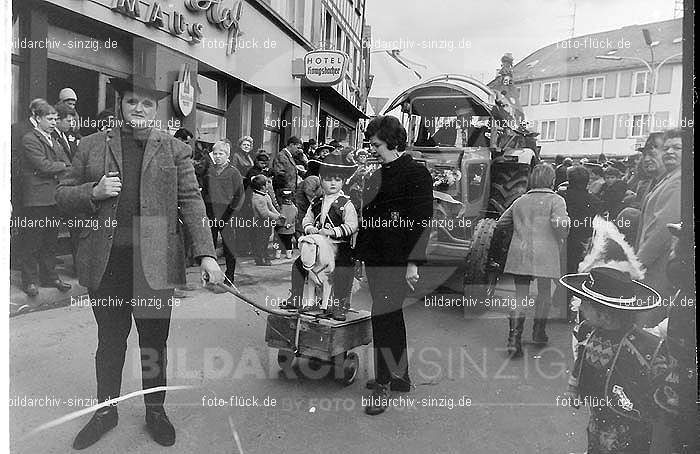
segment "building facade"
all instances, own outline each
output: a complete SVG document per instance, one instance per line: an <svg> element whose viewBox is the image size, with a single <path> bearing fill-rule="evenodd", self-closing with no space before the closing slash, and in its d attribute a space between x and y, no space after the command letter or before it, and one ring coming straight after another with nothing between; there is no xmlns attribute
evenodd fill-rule
<svg viewBox="0 0 700 454"><path fill-rule="evenodd" d="M514 81L529 128L539 132L538 143L541 147L541 155L549 157L559 154L575 157L596 157L601 153L608 155L631 155L645 140L649 133L681 125L682 55L682 18L643 25L636 25L597 34L582 36L559 42L538 50L513 67ZM643 30L647 30L651 41L647 44Z"/></svg>
<svg viewBox="0 0 700 454"><path fill-rule="evenodd" d="M235 143L240 136L251 135L256 147L275 153L290 136L323 141L328 136L323 119L324 114L340 119L344 128L355 133L364 109L361 96L351 90L363 69L364 60L360 57L352 61L361 69L349 68L344 81L336 87L306 87L305 82L294 74L293 64L309 52L321 47L317 37L322 35L326 8L339 21L348 15L354 17L344 25L361 32L364 19L364 3L352 2L352 9L340 10L334 1L325 5L313 0L276 1L272 0L177 0L169 2L154 0L25 0L13 2L12 95L12 121L26 117L29 100L40 97L55 103L60 88L71 87L77 92L81 126L90 126L102 109L114 108L116 96L108 83L109 78L137 73L154 79L159 89L173 92L176 82L189 82L193 88L192 110L184 109L170 96L160 102L158 127L174 132L182 126L193 131L204 150L218 139L227 138ZM342 50L354 50L342 33ZM349 37L359 50L360 34Z"/></svg>

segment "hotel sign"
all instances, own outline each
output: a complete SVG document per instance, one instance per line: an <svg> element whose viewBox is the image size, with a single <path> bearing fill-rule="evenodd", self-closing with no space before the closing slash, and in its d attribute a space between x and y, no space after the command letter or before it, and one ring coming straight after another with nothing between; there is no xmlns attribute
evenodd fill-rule
<svg viewBox="0 0 700 454"><path fill-rule="evenodd" d="M183 12L176 10L169 10L168 6L173 4L154 0L149 2L141 0L112 0L112 10L128 17L142 21L148 25L161 29L194 45L200 43L204 38L205 33L204 22L189 22ZM243 0L229 1L225 0L184 0L184 5L187 10L193 13L202 13L206 15L206 21L221 31L227 31L226 46L226 55L235 54L240 30L239 23Z"/></svg>
<svg viewBox="0 0 700 454"><path fill-rule="evenodd" d="M304 72L306 80L312 83L326 85L335 85L341 81L344 77L348 59L347 55L339 51L334 51L324 50L322 51L314 51L307 53L304 59Z"/></svg>

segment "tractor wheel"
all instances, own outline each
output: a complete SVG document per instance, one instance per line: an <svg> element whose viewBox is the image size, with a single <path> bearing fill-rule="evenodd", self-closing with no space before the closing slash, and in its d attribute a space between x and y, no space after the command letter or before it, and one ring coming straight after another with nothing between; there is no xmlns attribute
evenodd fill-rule
<svg viewBox="0 0 700 454"><path fill-rule="evenodd" d="M497 221L495 219L485 218L480 220L476 226L471 246L466 258L466 267L463 286L464 296L471 304L465 303L464 307L465 315L470 312L482 312L486 310L484 299L492 295L495 284L495 274L488 272L486 268L489 257L489 252Z"/></svg>
<svg viewBox="0 0 700 454"><path fill-rule="evenodd" d="M518 198L527 191L528 181L530 166L523 164L502 163L494 165L492 175L490 199L489 200L489 210L500 215L506 209Z"/></svg>

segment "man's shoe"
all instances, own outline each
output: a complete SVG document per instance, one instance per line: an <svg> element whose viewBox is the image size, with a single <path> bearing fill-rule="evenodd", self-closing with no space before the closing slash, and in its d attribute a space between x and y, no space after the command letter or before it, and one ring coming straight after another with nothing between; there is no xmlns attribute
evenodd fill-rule
<svg viewBox="0 0 700 454"><path fill-rule="evenodd" d="M37 285L32 283L25 286L23 290L29 297L35 297L39 294L39 290L37 286Z"/></svg>
<svg viewBox="0 0 700 454"><path fill-rule="evenodd" d="M96 411L90 420L78 434L73 443L73 448L77 450L82 450L94 444L107 432L116 426L118 422L118 413L116 407L109 407L100 409Z"/></svg>
<svg viewBox="0 0 700 454"><path fill-rule="evenodd" d="M146 411L146 418L145 416L148 431L154 441L163 446L172 446L175 442L175 430L173 426L166 415L165 410L162 408L148 409Z"/></svg>
<svg viewBox="0 0 700 454"><path fill-rule="evenodd" d="M60 291L65 292L71 289L72 288L71 284L69 284L59 279L57 279L50 282L42 282L40 286L44 288L56 288Z"/></svg>
<svg viewBox="0 0 700 454"><path fill-rule="evenodd" d="M390 396L389 391L389 384L383 385L377 384L375 389L369 398L369 404L365 408L365 413L369 415L377 415L383 413L388 407L388 400Z"/></svg>
<svg viewBox="0 0 700 454"><path fill-rule="evenodd" d="M411 392L411 385L410 381L395 379L390 382L390 390L396 392ZM366 388L373 390L377 388L377 383L375 379L370 379L366 384Z"/></svg>

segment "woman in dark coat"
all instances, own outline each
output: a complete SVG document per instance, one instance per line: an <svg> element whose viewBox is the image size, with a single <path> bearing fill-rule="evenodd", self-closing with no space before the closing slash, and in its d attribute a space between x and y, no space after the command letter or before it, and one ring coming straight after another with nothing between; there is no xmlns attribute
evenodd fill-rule
<svg viewBox="0 0 700 454"><path fill-rule="evenodd" d="M410 391L410 385L406 347L406 336L402 304L409 290L414 289L419 279L418 266L424 263L429 232L425 229L432 215L432 178L427 169L413 160L411 156L401 153L405 150L407 133L397 118L388 116L378 116L370 122L364 136L370 140L373 154L382 162L382 167L367 180L363 193L363 206L356 250L358 258L364 261L372 300L372 322L376 380L368 381L367 388L375 389L365 410L367 414L374 415L385 411L390 386L393 391Z"/></svg>

